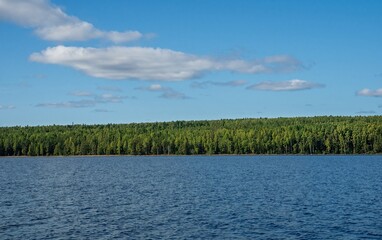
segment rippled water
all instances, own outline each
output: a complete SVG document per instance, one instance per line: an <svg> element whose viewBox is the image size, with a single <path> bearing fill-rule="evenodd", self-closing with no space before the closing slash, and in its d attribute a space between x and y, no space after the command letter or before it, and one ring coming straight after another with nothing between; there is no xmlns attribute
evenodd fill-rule
<svg viewBox="0 0 382 240"><path fill-rule="evenodd" d="M53 158L0 158L0 239L108 239L112 238L133 239L188 239L193 238L214 239L382 239L382 156L179 156L161 157L75 157Z"/></svg>

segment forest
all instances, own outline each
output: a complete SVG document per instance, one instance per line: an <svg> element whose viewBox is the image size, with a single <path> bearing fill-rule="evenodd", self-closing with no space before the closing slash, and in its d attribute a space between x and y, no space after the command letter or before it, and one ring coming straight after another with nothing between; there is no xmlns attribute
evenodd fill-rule
<svg viewBox="0 0 382 240"><path fill-rule="evenodd" d="M56 125L48 126L0 127L0 156L56 156L79 155L164 155L173 154L177 155L200 154L373 154L382 153L382 116L352 117L323 116L317 117L235 119L188 121L95 125L68 125L64 126Z"/></svg>

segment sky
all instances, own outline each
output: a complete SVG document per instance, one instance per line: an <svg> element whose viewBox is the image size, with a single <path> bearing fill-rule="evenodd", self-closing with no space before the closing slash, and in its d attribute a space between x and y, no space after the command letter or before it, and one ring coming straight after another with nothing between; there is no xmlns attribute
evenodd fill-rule
<svg viewBox="0 0 382 240"><path fill-rule="evenodd" d="M264 118L333 115L337 116L382 115L382 0L326 0L314 1L292 0L194 0L190 1L162 0L69 1L65 0L0 0L0 126L94 124L249 118Z"/></svg>

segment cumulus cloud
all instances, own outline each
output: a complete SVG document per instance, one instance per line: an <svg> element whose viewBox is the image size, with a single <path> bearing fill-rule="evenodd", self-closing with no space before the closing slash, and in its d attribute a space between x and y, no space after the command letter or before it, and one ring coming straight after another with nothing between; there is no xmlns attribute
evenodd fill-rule
<svg viewBox="0 0 382 240"><path fill-rule="evenodd" d="M15 109L15 106L11 105L1 105L0 103L0 110L4 110Z"/></svg>
<svg viewBox="0 0 382 240"><path fill-rule="evenodd" d="M324 85L316 83L298 79L294 79L292 80L276 82L268 82L270 81L258 83L247 87L247 89L253 90L257 90L278 91L291 91L304 90L324 87Z"/></svg>
<svg viewBox="0 0 382 240"><path fill-rule="evenodd" d="M187 99L191 98L189 97L184 94L173 89L169 87L163 87L162 85L158 84L152 84L151 86L138 88L136 89L140 90L154 92L159 92L163 93L158 97L162 98L169 99Z"/></svg>
<svg viewBox="0 0 382 240"><path fill-rule="evenodd" d="M216 81L211 81L195 82L191 84L191 87L196 88L205 88L209 85L219 86L234 87L242 86L247 84L247 81L243 80L235 80L231 81L220 82Z"/></svg>
<svg viewBox="0 0 382 240"><path fill-rule="evenodd" d="M106 39L116 43L126 42L136 40L143 36L140 32L136 31L116 32L118 31L103 31L98 29L91 24L76 17L68 15L59 7L51 3L47 0L0 0L0 19L2 19L10 21L25 27L32 28L39 37L45 40L54 41L84 41L99 38Z"/></svg>
<svg viewBox="0 0 382 240"><path fill-rule="evenodd" d="M69 47L60 45L55 47L48 48L42 51L31 54L30 60L36 62L61 65L70 67L83 72L90 76L109 79L128 79L151 80L176 81L180 80L191 79L199 77L207 72L216 71L228 71L251 74L264 73L268 73L297 70L301 65L298 61L291 57L287 56L276 56L258 60L251 61L247 61L239 59L223 60L197 56L167 49L143 47L128 47L116 46L105 48L95 48Z"/></svg>
<svg viewBox="0 0 382 240"><path fill-rule="evenodd" d="M373 90L366 88L361 90L356 93L359 96L365 96L378 97L382 97L382 88L376 89L377 90Z"/></svg>

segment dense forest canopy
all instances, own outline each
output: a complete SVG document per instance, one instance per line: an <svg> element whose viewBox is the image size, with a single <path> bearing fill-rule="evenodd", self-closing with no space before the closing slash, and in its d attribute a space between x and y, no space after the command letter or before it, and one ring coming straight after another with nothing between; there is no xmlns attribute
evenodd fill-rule
<svg viewBox="0 0 382 240"><path fill-rule="evenodd" d="M172 154L365 154L382 153L382 116L356 117L329 117L320 117L273 118L197 121L180 121L166 122L96 125L39 126L33 127L0 127L0 156L96 155L149 155Z"/></svg>

